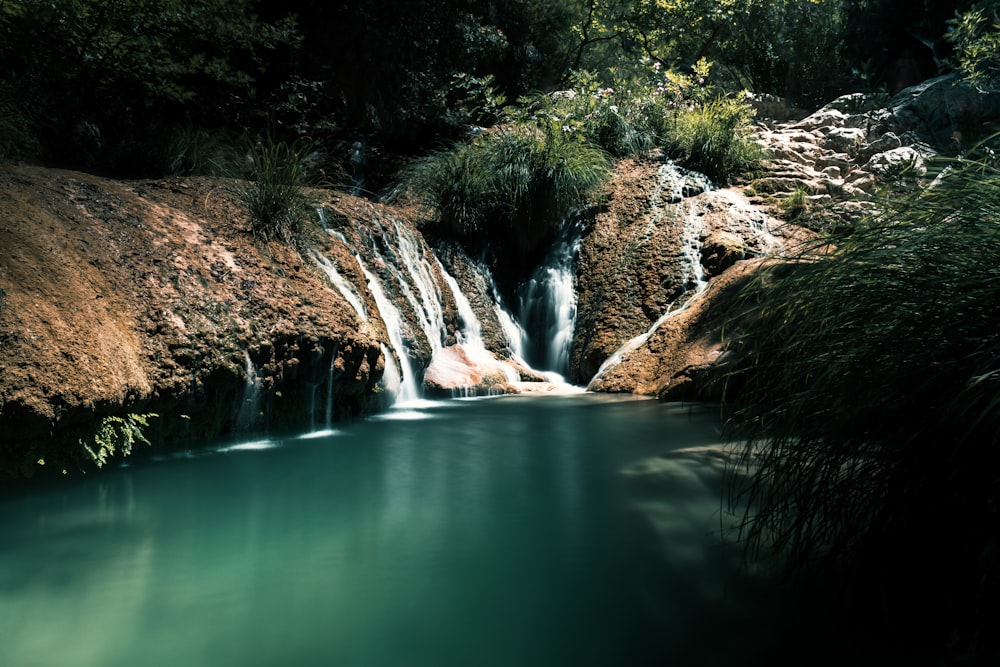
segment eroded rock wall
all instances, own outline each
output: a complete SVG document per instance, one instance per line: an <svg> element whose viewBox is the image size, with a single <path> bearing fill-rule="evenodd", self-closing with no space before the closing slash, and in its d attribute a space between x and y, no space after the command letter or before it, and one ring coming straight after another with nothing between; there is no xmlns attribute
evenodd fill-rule
<svg viewBox="0 0 1000 667"><path fill-rule="evenodd" d="M666 396L672 391L670 377L686 368L708 364L721 354L722 342L717 333L710 336L699 319L721 290L710 288L719 277L729 273L746 260L766 255L782 243L783 223L748 202L740 189L715 189L703 181L664 174L664 159L651 156L641 160L626 160L619 163L605 207L594 215L583 240L578 281L578 317L573 348L573 379L595 391L626 392ZM720 308L712 309L712 317L717 321ZM623 345L635 347L622 353ZM604 367L612 359L614 368Z"/></svg>
<svg viewBox="0 0 1000 667"><path fill-rule="evenodd" d="M71 172L9 166L0 168L0 346L0 465L14 474L85 468L90 464L76 440L102 416L127 413L157 413L146 434L158 445L263 429L305 424L320 418L326 403L336 417L355 415L367 409L384 364L378 334L361 326L349 305L297 251L281 245L257 242L249 233L246 218L219 183L194 179L122 183Z"/></svg>

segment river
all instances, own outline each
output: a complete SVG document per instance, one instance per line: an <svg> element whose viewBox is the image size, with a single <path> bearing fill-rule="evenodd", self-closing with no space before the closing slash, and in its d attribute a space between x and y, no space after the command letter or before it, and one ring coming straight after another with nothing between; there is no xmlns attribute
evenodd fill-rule
<svg viewBox="0 0 1000 667"><path fill-rule="evenodd" d="M715 408L585 394L570 396L523 396L424 403L310 434L214 443L211 447L150 458L80 480L0 496L0 665L77 667L322 665L388 667L822 664L843 658L815 608L803 607L742 567L737 552L719 537L727 521L720 498L721 450Z"/></svg>

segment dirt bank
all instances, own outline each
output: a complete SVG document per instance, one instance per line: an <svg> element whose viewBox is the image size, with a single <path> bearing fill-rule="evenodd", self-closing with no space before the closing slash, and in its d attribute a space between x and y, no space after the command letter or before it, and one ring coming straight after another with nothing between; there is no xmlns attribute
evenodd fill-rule
<svg viewBox="0 0 1000 667"><path fill-rule="evenodd" d="M157 445L314 420L317 402L326 403L329 389L333 414L341 418L367 410L383 365L379 343L371 328L361 328L351 307L295 249L254 240L246 216L219 181L196 179L118 182L73 172L3 165L0 169L0 455L0 469L17 474L90 467L87 455L75 442L104 415L157 412L147 433Z"/></svg>

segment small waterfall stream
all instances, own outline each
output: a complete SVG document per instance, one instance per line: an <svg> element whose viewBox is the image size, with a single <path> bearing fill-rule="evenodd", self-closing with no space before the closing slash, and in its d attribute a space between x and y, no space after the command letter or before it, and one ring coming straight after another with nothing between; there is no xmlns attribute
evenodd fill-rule
<svg viewBox="0 0 1000 667"><path fill-rule="evenodd" d="M248 350L244 349L244 363L245 381L243 399L236 420L236 428L243 432L248 432L256 428L261 409L261 386L257 369L251 358Z"/></svg>
<svg viewBox="0 0 1000 667"><path fill-rule="evenodd" d="M412 405L420 398L420 389L402 338L402 317L398 308L390 301L377 277L368 269L359 255L354 255L365 277L387 331L398 365L393 372L388 371L390 364L394 365L393 355L387 354L388 350L382 349L386 359L386 374L398 378L398 390L396 394L396 404L401 406ZM385 387L391 391L392 387Z"/></svg>
<svg viewBox="0 0 1000 667"><path fill-rule="evenodd" d="M309 255L316 265L327 275L331 282L359 316L360 320L364 322L368 320L368 314L362 298L355 287L339 273L334 263L324 255L314 250L310 250Z"/></svg>
<svg viewBox="0 0 1000 667"><path fill-rule="evenodd" d="M683 269L681 297L669 305L664 313L643 333L630 339L603 362L589 384L593 385L606 371L617 365L632 352L640 347L670 318L683 311L707 286L701 259L702 244L701 240L704 230L703 208L693 197L702 193L715 194L711 182L703 175L682 169L668 160L657 171L657 184L650 196L649 229L666 224L681 223L679 260Z"/></svg>
<svg viewBox="0 0 1000 667"><path fill-rule="evenodd" d="M519 291L519 319L521 323L522 341L521 346L526 361L534 367L557 374L559 382L568 372L571 346L577 314L575 284L575 273L582 241L583 225L579 215L573 215L565 221L559 237L546 258Z"/></svg>

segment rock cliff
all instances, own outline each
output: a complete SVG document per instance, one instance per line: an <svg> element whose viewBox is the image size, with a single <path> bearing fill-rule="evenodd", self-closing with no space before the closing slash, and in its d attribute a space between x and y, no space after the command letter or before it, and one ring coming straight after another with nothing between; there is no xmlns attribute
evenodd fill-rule
<svg viewBox="0 0 1000 667"><path fill-rule="evenodd" d="M88 467L82 447L67 446L105 415L128 413L157 413L146 435L159 444L304 423L324 417L317 404L329 401L336 418L357 414L371 407L374 386L384 370L378 335L360 324L351 308L297 252L281 245L256 243L248 232L246 217L217 183L197 179L126 182L111 181L71 172L8 166L0 168L0 346L0 461L4 470L18 474Z"/></svg>
<svg viewBox="0 0 1000 667"><path fill-rule="evenodd" d="M469 257L457 243L435 236L433 221L402 205L388 206L350 195L316 191L316 213L298 249L254 239L247 216L221 180L113 181L73 172L6 165L0 173L0 472L15 476L93 468L84 440L107 417L155 413L145 434L158 446L270 430L314 428L420 395L456 395L552 390L551 376L531 369L523 359L526 343L548 345L541 333L518 330L483 262ZM601 201L573 218L572 232L581 234L562 267L575 266L575 301L555 304L571 382L597 391L632 392L668 399L718 399L725 366L725 335L732 299L760 263L829 226L849 225L874 207L884 185L912 188L936 151L960 148L994 127L1000 112L999 100L944 77L904 91L890 100L848 95L807 116L790 117L778 100L760 100L759 139L771 156L762 175L744 186L716 190L703 176L678 168L658 154L619 161Z"/></svg>

